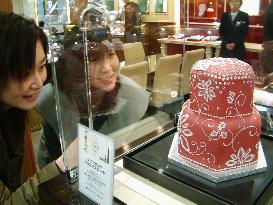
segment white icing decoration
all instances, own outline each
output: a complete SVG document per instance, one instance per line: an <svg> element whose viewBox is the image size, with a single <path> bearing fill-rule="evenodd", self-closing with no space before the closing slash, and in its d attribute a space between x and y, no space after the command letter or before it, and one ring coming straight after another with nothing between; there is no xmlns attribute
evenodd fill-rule
<svg viewBox="0 0 273 205"><path fill-rule="evenodd" d="M203 75L207 75L213 78L224 80L234 79L238 80L243 79L252 79L254 75L254 73L250 65L244 62L237 59L231 58L211 58L207 59L201 60L194 64L192 71L199 72Z"/></svg>
<svg viewBox="0 0 273 205"><path fill-rule="evenodd" d="M180 118L178 125L179 134L181 137L181 142L180 140L181 145L185 150L189 152L190 150L189 151L189 146L187 138L188 137L192 136L193 134L189 128L188 130L189 124L187 123L185 123L189 116L187 113L186 115L182 115Z"/></svg>
<svg viewBox="0 0 273 205"><path fill-rule="evenodd" d="M249 147L246 152L243 147L240 147L240 148L237 153L237 156L236 154L232 154L231 153L230 158L232 158L225 163L228 166L233 166L238 164L240 165L251 162L254 158L255 156L254 154L250 154L251 150Z"/></svg>
<svg viewBox="0 0 273 205"><path fill-rule="evenodd" d="M229 92L229 96L227 98L227 102L230 104L232 104L234 100L235 94L234 92L230 91Z"/></svg>
<svg viewBox="0 0 273 205"><path fill-rule="evenodd" d="M206 101L208 102L208 100L213 100L211 99L216 97L216 96L214 92L214 89L216 89L211 86L212 83L211 80L206 81L202 80L201 83L198 83L197 86L200 90L198 93L198 96L203 96Z"/></svg>
<svg viewBox="0 0 273 205"><path fill-rule="evenodd" d="M208 135L212 138L209 139L214 140L218 140L222 138L222 139L226 139L227 137L227 132L223 130L226 128L226 124L224 122L220 122L218 125L216 130L212 130L210 134ZM208 124L208 127L210 128L214 127L212 125ZM206 134L203 129L203 126L202 128L203 132L206 136Z"/></svg>
<svg viewBox="0 0 273 205"><path fill-rule="evenodd" d="M231 118L236 117L240 117L253 115L254 111L249 113L243 114L236 114L234 115L228 114L225 116L219 116L213 115L206 113L199 111L201 110L197 111L199 110L194 110L189 108L190 111L200 114L211 117L219 119Z"/></svg>

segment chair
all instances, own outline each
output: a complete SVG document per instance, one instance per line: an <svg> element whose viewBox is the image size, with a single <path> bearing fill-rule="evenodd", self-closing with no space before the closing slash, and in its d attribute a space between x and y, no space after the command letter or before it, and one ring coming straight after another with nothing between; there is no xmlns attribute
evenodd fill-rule
<svg viewBox="0 0 273 205"><path fill-rule="evenodd" d="M142 43L143 42L137 42L133 43L127 43L123 44L124 55L125 61L125 65L129 65L134 64L139 62L144 61L145 55L144 49Z"/></svg>
<svg viewBox="0 0 273 205"><path fill-rule="evenodd" d="M177 99L178 95L177 96L179 85L180 69L182 56L180 55L182 54L174 54L176 55L172 55L161 57L160 58L156 68L153 85L151 93L150 104L152 106L156 107L160 107L164 104L170 103L171 102Z"/></svg>
<svg viewBox="0 0 273 205"><path fill-rule="evenodd" d="M186 51L184 54L182 65L182 71L181 71L183 78L183 84L181 89L180 90L179 94L181 95L185 95L190 93L190 73L193 66L196 61L204 59L205 49L195 49L197 50Z"/></svg>
<svg viewBox="0 0 273 205"><path fill-rule="evenodd" d="M145 89L146 89L147 83L147 76L149 67L149 63L147 61L144 61L130 65L128 65L122 68L120 72L122 74L134 80L141 86Z"/></svg>

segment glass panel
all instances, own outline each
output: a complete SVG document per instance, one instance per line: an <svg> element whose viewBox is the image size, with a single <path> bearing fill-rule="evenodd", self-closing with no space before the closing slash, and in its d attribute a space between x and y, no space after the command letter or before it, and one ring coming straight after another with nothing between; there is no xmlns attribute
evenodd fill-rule
<svg viewBox="0 0 273 205"><path fill-rule="evenodd" d="M183 103L183 94L181 90L182 85L180 71L181 55L171 56L166 58L160 55L148 56L144 55L141 61L122 67L116 54L121 48L123 44L116 36L114 30L117 20L121 18L123 4L119 4L118 8L113 11L108 11L106 5L96 1L92 1L83 5L75 1L67 1L66 8L70 14L67 18L71 20L65 23L59 17L51 16L55 13L47 7L45 18L50 40L50 60L52 65L53 83L46 84L46 89L55 92L56 102L52 107L53 117L55 113L55 104L57 108L57 118L48 123L59 137L64 155L68 178L68 182L72 183L77 180L77 150L70 148L77 143L77 123L81 123L101 133L114 138L116 153L116 157L122 156L127 151L151 139L155 138L161 133L174 126L173 122ZM62 35L53 31L57 26L64 28ZM133 49L134 56L139 52ZM153 63L155 70L150 70ZM144 44L140 43L142 50ZM49 117L52 113L47 112Z"/></svg>
<svg viewBox="0 0 273 205"><path fill-rule="evenodd" d="M98 94L100 97L104 91L99 88L104 85L110 87L111 82L114 81L114 72L111 74L101 74L96 71L100 65L105 65L104 59L111 57L115 46L110 43L111 39L111 26L118 16L118 11L114 12L107 10L105 5L97 2L91 2L85 5L78 4L77 1L65 2L70 4L63 5L62 3L55 1L45 1L46 9L46 23L49 30L50 48L50 60L52 64L53 79L54 83L46 85L46 88L53 90L52 84L54 87L57 109L58 129L54 129L60 138L61 146L64 154L66 169L68 172L68 178L69 182L75 182L77 174L76 168L77 164L77 150L73 150L72 155L70 152L71 143L76 142L77 132L77 123L81 123L93 129L93 119L101 113L96 101L92 101L92 95ZM60 16L59 8L69 8L72 24L66 24ZM103 104L106 108L112 106L111 95L105 98L107 102ZM59 35L56 31L56 27L65 28L61 39ZM52 121L47 124L54 125ZM116 44L121 45L116 39ZM117 65L119 65L118 59L116 58ZM96 85L96 81L99 81L99 85ZM105 71L109 67L105 66Z"/></svg>
<svg viewBox="0 0 273 205"><path fill-rule="evenodd" d="M273 41L265 41L263 44L263 48L261 53L260 56L260 60L259 65L255 68L254 69L256 75L255 84L256 84L254 92L254 99L256 106L259 111L262 121L262 130L264 134L268 135L273 136L273 103L272 98L273 100L273 74L272 70L273 58Z"/></svg>

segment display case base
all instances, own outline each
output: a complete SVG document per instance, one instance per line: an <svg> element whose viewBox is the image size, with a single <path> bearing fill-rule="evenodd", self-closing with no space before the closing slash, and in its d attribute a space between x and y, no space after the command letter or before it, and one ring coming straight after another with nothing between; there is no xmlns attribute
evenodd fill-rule
<svg viewBox="0 0 273 205"><path fill-rule="evenodd" d="M74 188L71 187L74 185L68 185L66 180L66 176L65 173L63 173L50 180L43 183L39 185L38 189L40 201L39 202L40 205L93 205L97 205L96 203L92 201L84 195L82 194ZM127 205L115 197L113 197L113 205Z"/></svg>
<svg viewBox="0 0 273 205"><path fill-rule="evenodd" d="M266 170L267 164L265 158L263 149L261 143L259 143L259 147L258 160L257 164L252 165L244 167L237 168L219 172L211 170L190 161L181 157L178 153L178 136L177 132L174 136L171 147L169 152L168 159L169 162L181 168L185 169L211 181L216 183L241 177L245 177L246 176L263 172Z"/></svg>
<svg viewBox="0 0 273 205"><path fill-rule="evenodd" d="M267 164L265 172L251 175L230 180L217 183L211 181L191 172L176 166L168 162L168 155L176 129L172 129L160 136L154 141L150 142L128 154L123 159L123 167L145 178L150 180L171 191L198 204L214 204L238 204L242 205L263 204L268 204L268 203L272 197L273 189L273 142L271 138L261 138L261 142Z"/></svg>

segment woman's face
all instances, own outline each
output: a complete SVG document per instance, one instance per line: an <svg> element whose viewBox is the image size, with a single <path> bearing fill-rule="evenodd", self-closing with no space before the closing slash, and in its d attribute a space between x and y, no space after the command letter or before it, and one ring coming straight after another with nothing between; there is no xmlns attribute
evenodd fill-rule
<svg viewBox="0 0 273 205"><path fill-rule="evenodd" d="M119 61L117 56L114 50L107 53L106 53L104 57L102 57L98 60L90 61L89 66L91 76L91 82L92 90L95 91L109 92L113 90L115 86L117 80L117 76L119 71Z"/></svg>
<svg viewBox="0 0 273 205"><path fill-rule="evenodd" d="M5 109L7 109L11 107L15 107L24 110L28 110L34 108L38 94L39 94L47 77L47 73L45 65L46 63L46 58L42 44L40 41L37 41L36 46L36 51L35 68L31 69L32 70L25 79L21 80L15 79L10 79L7 86L0 95L0 99L3 104Z"/></svg>

